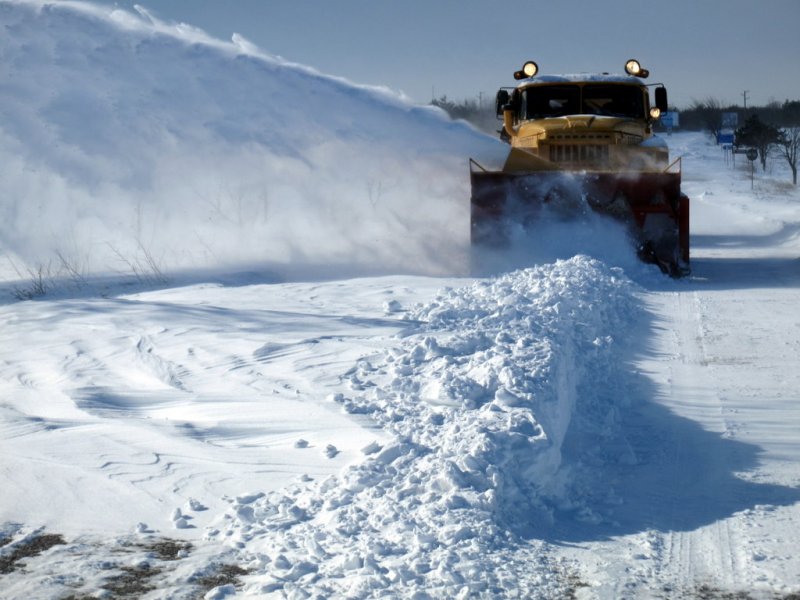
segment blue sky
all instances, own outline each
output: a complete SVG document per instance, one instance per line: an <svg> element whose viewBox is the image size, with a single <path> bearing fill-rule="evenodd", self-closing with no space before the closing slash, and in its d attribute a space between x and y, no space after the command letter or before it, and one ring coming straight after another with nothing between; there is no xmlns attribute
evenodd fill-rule
<svg viewBox="0 0 800 600"><path fill-rule="evenodd" d="M765 104L773 100L800 99L800 0L676 0L661 3L626 0L583 1L485 0L165 0L109 0L102 3L128 7L137 2L164 20L186 22L226 40L236 31L268 52L359 83L386 85L423 103L446 94L451 99L479 98L490 103L498 87L513 84L512 74L527 58L538 61L542 73L606 71L621 72L626 59L636 57L651 71L651 81L665 82L670 92L670 103L686 108L695 99L717 98L724 103L741 103L746 90L748 105Z"/></svg>

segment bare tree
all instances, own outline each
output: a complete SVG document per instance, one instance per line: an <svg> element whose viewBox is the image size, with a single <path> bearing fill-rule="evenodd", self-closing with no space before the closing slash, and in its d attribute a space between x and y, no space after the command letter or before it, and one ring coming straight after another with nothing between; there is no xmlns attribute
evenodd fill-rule
<svg viewBox="0 0 800 600"><path fill-rule="evenodd" d="M717 139L719 135L722 123L722 117L723 109L720 101L713 97L709 97L702 101L694 100L689 110L695 111L705 128Z"/></svg>
<svg viewBox="0 0 800 600"><path fill-rule="evenodd" d="M781 130L779 140L777 145L780 155L784 157L789 165L792 172L793 184L797 186L797 173L798 151L800 148L800 126L791 126Z"/></svg>

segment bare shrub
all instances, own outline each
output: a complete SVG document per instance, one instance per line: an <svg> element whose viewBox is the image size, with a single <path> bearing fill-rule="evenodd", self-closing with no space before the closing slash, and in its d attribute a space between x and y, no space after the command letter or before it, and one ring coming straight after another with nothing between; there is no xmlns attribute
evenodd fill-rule
<svg viewBox="0 0 800 600"><path fill-rule="evenodd" d="M40 264L35 267L27 267L23 270L18 268L12 261L12 265L17 274L21 279L26 280L26 284L15 285L11 292L14 298L21 301L28 300L44 296L52 286L53 277L51 271L50 265L44 265Z"/></svg>
<svg viewBox="0 0 800 600"><path fill-rule="evenodd" d="M131 257L125 255L113 245L109 244L109 247L119 260L123 264L127 267L127 271L133 274L140 283L149 285L162 284L166 283L168 279L164 274L159 260L154 256L152 252L139 241L137 241L137 251L135 255Z"/></svg>

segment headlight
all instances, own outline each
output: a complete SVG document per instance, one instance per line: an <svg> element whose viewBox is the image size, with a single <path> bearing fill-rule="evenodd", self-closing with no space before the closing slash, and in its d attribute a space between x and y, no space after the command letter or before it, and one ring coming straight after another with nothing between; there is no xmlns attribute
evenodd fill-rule
<svg viewBox="0 0 800 600"><path fill-rule="evenodd" d="M635 76L639 74L641 70L641 66L639 62L635 59L631 59L626 62L625 67L625 71L630 75Z"/></svg>
<svg viewBox="0 0 800 600"><path fill-rule="evenodd" d="M531 77L535 76L538 71L538 66L535 62L531 61L527 61L523 66L522 71L527 77Z"/></svg>
<svg viewBox="0 0 800 600"><path fill-rule="evenodd" d="M660 109L656 107L652 107L650 110L650 117L655 120L659 118L661 114L661 110Z"/></svg>
<svg viewBox="0 0 800 600"><path fill-rule="evenodd" d="M529 78L535 76L538 71L538 66L535 62L531 61L527 61L523 66L521 70L514 72L514 79L519 80Z"/></svg>
<svg viewBox="0 0 800 600"><path fill-rule="evenodd" d="M649 75L649 71L642 68L640 62L634 59L631 59L626 62L625 66L625 70L629 75L638 77L643 78L647 78Z"/></svg>

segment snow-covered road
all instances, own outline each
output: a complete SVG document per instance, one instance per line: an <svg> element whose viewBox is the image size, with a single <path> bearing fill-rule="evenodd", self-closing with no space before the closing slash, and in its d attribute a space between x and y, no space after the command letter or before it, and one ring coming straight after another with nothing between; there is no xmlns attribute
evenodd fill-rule
<svg viewBox="0 0 800 600"><path fill-rule="evenodd" d="M572 538L583 550L566 552L582 565L595 561L597 584L587 596L611 598L694 597L704 585L722 595L733 590L765 598L797 590L800 565L796 557L798 531L794 525L800 517L800 475L796 467L800 450L800 379L797 354L800 337L796 317L796 288L766 289L754 282L752 289L732 291L722 284L711 289L689 281L682 291L663 291L647 294L647 305L654 321L644 352L634 365L644 377L644 394L625 424L637 463L620 475L623 503L615 516L620 524L597 533L611 536L613 541L599 541L582 526ZM698 259L695 270L702 272L702 261ZM713 280L714 270L705 272Z"/></svg>
<svg viewBox="0 0 800 600"><path fill-rule="evenodd" d="M799 281L797 192L788 198L774 192L775 180L762 180L752 192L743 171L720 172L721 152L697 153L680 135L673 146L695 161L685 161L684 189L693 198L692 277L673 286L646 285L643 297L649 318L631 365L640 376L639 403L629 416L630 443L638 461L622 476L628 482L618 520L632 535L622 537L615 527L601 533L613 539L596 541L583 529L571 539L582 547L565 552L584 566L594 562L596 585L585 591L586 597L723 597L734 590L749 597L771 598L797 592L800 581L797 522L800 517L800 324L797 311Z"/></svg>

